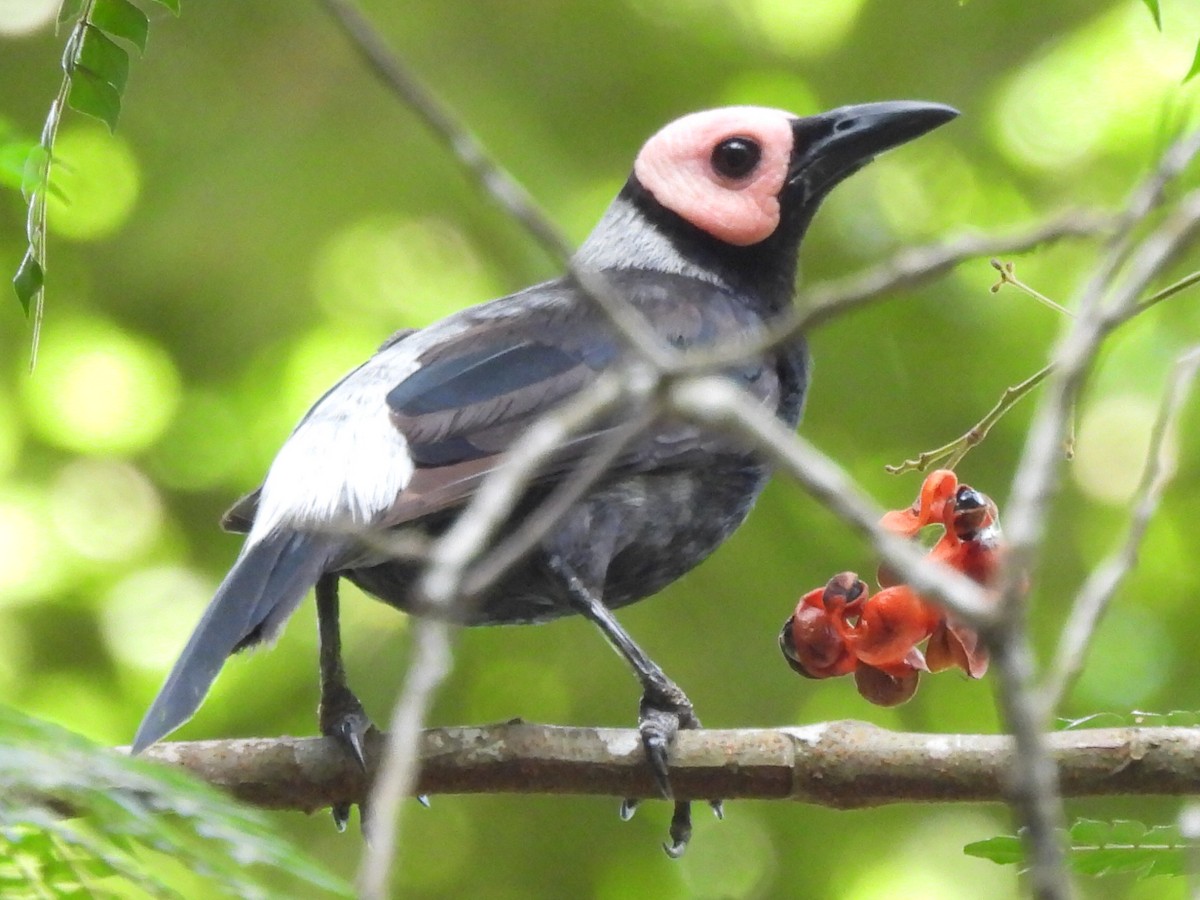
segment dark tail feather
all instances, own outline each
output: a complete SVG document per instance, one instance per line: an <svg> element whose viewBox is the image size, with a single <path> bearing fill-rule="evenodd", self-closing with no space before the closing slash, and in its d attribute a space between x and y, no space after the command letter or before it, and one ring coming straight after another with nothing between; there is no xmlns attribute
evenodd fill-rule
<svg viewBox="0 0 1200 900"><path fill-rule="evenodd" d="M144 718L133 741L132 752L137 754L188 720L199 707L227 657L237 649L274 636L324 570L335 550L334 538L285 532L271 535L244 551L217 591L176 664Z"/></svg>

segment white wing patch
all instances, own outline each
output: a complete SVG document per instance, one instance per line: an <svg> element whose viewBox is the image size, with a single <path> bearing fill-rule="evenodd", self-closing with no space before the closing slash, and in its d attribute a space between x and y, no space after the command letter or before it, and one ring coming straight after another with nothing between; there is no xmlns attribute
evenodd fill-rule
<svg viewBox="0 0 1200 900"><path fill-rule="evenodd" d="M414 467L407 442L391 421L386 400L387 393L419 368L418 359L426 349L462 330L459 313L388 348L351 373L313 408L281 448L265 479L254 524L247 541L247 548L279 528L287 527L305 530L353 531L371 527L379 515L390 507L412 478Z"/></svg>
<svg viewBox="0 0 1200 900"><path fill-rule="evenodd" d="M390 506L412 477L413 465L404 437L391 424L381 391L368 415L327 416L313 415L302 424L280 450L266 478L257 513L248 543L253 543L282 526L313 530L358 530L371 525L376 516Z"/></svg>
<svg viewBox="0 0 1200 900"><path fill-rule="evenodd" d="M412 478L415 467L404 435L392 424L386 394L418 370L420 357L433 347L480 323L524 315L529 309L554 306L562 302L561 294L540 284L516 294L456 313L384 349L348 376L313 407L279 451L264 482L254 522L243 551L280 527L311 531L354 531L372 527L380 515L389 509Z"/></svg>

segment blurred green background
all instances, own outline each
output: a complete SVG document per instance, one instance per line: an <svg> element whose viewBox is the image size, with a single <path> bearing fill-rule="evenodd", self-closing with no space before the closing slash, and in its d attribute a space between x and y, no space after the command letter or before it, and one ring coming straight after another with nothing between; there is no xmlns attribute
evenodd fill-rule
<svg viewBox="0 0 1200 900"><path fill-rule="evenodd" d="M0 700L103 741L125 744L240 543L215 527L222 509L257 483L292 424L327 386L392 332L555 275L555 267L460 176L444 150L374 81L315 3L187 2L178 21L153 4L149 53L134 62L118 135L74 112L65 116L56 177L71 204L52 203L47 317L38 369L28 374L29 327L11 293L0 306ZM1163 0L1163 33L1138 0L908 0L677 0L365 3L390 41L578 241L618 189L641 142L671 117L729 102L780 106L802 113L870 99L925 98L959 106L961 120L877 162L834 192L801 253L807 280L847 274L905 245L968 229L1004 230L1069 206L1116 203L1184 123L1195 125L1196 84L1180 87L1200 37L1200 4ZM951 898L994 900L1018 895L1015 872L962 856L961 846L1011 827L1002 805L909 806L841 813L785 803L732 802L722 824L701 811L689 855L675 863L661 853L669 807L648 802L630 824L617 821L615 799L446 796L408 815L401 878L408 896ZM696 573L621 617L635 637L688 690L707 726L787 725L856 717L896 729L993 732L998 726L989 686L948 674L926 680L914 702L893 711L869 706L848 681L799 680L779 657L775 638L797 595L841 569L874 570L868 550L793 485L776 482L744 529ZM882 467L962 433L1010 385L1038 369L1062 321L1016 292L988 293L995 274L982 259L934 285L845 318L812 335L816 372L803 430L891 508L910 503L920 476L888 477ZM1079 413L1079 447L1056 512L1032 607L1039 651L1050 648L1077 584L1119 536L1169 362L1200 335L1200 303L1193 292L1126 326L1106 351ZM1178 439L1180 473L1064 712L1200 709L1199 606L1200 417L1190 412ZM518 717L552 723L632 725L638 689L589 624L568 620L540 627L472 630L459 636L455 671L439 696L431 724L481 723ZM233 660L181 738L314 733L316 631L311 603L299 611L274 651ZM33 138L58 84L62 36L36 18L44 0L0 1L0 118ZM410 655L406 619L346 587L344 630L352 682L375 718L384 719ZM963 464L961 477L1003 501L1031 407L1022 406ZM1018 275L1064 302L1094 261L1093 249L1074 243L1017 260ZM326 815L278 814L279 825L337 871L353 872L360 838L334 833ZM1070 814L1173 821L1178 799L1070 802ZM0 193L0 271L11 274L24 250L22 199ZM1091 897L1184 897L1183 881L1113 879L1084 885Z"/></svg>

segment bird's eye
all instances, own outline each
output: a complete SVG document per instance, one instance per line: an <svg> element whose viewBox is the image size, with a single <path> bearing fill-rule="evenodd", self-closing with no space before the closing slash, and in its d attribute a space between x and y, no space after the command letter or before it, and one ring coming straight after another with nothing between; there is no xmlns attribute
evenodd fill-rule
<svg viewBox="0 0 1200 900"><path fill-rule="evenodd" d="M761 159L762 153L760 145L750 138L738 136L726 139L716 145L712 152L711 163L714 171L719 175L727 178L738 179L744 178L754 171Z"/></svg>

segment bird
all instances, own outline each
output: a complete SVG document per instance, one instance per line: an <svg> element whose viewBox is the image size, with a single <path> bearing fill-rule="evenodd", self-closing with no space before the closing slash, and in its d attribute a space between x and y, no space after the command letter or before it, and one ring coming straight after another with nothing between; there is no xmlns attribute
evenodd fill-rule
<svg viewBox="0 0 1200 900"><path fill-rule="evenodd" d="M433 538L445 532L512 443L546 412L560 408L607 370L628 364L632 352L574 272L594 272L644 319L646 329L663 344L685 351L761 335L793 302L801 241L819 205L833 187L883 152L922 135L959 115L950 106L919 100L856 104L805 117L766 107L738 106L695 112L666 124L642 146L626 181L561 277L461 311L423 328L398 332L318 399L286 439L258 488L233 506L222 524L246 535L242 548L142 721L131 748L137 754L193 716L231 653L273 640L310 589L315 589L320 643L320 727L364 764L363 739L371 724L346 681L340 646L338 583L343 578L400 611L423 613L412 592L422 565L390 555L381 538L405 528ZM552 530L498 581L455 611L463 625L533 624L577 613L592 621L632 669L643 691L637 720L646 758L663 797L671 797L668 752L677 731L701 726L688 697L622 628L613 611L660 591L709 556L744 521L771 474L771 466L735 436L663 414L644 424L622 444L597 481L571 503ZM798 426L809 382L809 351L799 335L723 371L792 429ZM621 409L591 424L540 470L505 526L517 528L633 414ZM689 807L677 802L668 854L681 853L691 829ZM333 811L344 827L347 806Z"/></svg>

